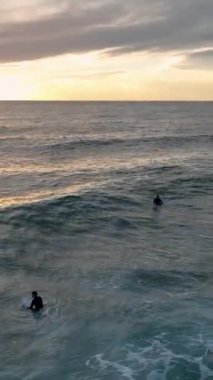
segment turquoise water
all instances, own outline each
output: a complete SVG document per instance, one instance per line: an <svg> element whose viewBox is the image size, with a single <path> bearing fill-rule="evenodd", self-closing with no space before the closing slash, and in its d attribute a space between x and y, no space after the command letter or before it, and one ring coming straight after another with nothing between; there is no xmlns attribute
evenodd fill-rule
<svg viewBox="0 0 213 380"><path fill-rule="evenodd" d="M212 222L213 103L118 103L8 102L0 104L0 286L1 311L0 318L0 379L9 380L123 380L183 380L213 380L212 275ZM33 290L38 290L46 304L43 312L35 314L23 307ZM152 200L159 192L165 204L160 210L153 210Z"/></svg>

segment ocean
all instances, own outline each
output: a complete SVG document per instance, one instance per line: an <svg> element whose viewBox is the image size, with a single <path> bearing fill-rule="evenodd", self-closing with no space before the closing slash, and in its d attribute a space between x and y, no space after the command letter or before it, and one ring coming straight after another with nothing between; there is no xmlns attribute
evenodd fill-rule
<svg viewBox="0 0 213 380"><path fill-rule="evenodd" d="M213 297L213 233L213 102L0 102L0 265L0 379L5 380L213 380L213 328L212 319ZM32 290L37 290L44 300L45 306L41 312L36 313L26 309ZM159 193L164 203L160 209L153 209L153 199Z"/></svg>

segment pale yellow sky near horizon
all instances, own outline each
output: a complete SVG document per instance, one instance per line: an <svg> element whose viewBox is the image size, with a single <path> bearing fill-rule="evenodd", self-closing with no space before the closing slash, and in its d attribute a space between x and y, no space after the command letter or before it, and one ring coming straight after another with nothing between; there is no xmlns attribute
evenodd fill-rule
<svg viewBox="0 0 213 380"><path fill-rule="evenodd" d="M213 73L209 71L183 68L181 66L185 56L176 54L142 54L137 53L115 57L105 56L95 53L86 53L88 54L66 55L38 60L4 64L0 65L0 100L213 100Z"/></svg>
<svg viewBox="0 0 213 380"><path fill-rule="evenodd" d="M0 7L3 22L0 31L0 100L213 100L213 66L212 61L213 49L210 43L200 43L195 47L187 47L180 48L177 36L174 34L168 44L174 41L174 48L164 48L166 31L158 39L159 48L152 48L153 40L149 35L159 25L159 32L170 22L169 16L174 22L179 16L180 10L176 10L174 0L168 0L171 10L170 15L166 6L160 14L153 6L149 9L146 0L134 0L130 8L128 0L122 0L129 9L123 8L123 20L121 17L115 1L93 0L87 0L88 8L84 9L83 2L78 3L73 0L63 0L60 8L55 0L19 0L15 7L13 0L2 0ZM139 44L138 36L145 34L150 38L150 47L133 50L135 43ZM74 22L74 29L68 33L66 24L63 34L60 29L66 21L64 10L68 11L70 23ZM121 52L113 54L112 31L114 38L119 37ZM143 16L144 8L148 14L140 26L136 18L137 14L140 10ZM43 37L40 33L40 28L44 28L46 34L44 36L47 51L41 46ZM78 44L72 39L72 33L79 38L79 51L88 49L88 53L78 52ZM118 12L117 20L111 25L111 19L116 11ZM91 18L88 28L84 31L84 24L90 16ZM187 23L185 35L193 36ZM64 51L60 53L60 37L64 45ZM71 38L69 42L73 49L67 47L67 37ZM76 14L69 13L74 5ZM131 10L133 15L129 20L127 16ZM105 17L106 11L110 13L106 22ZM87 31L93 36L87 40ZM169 18L165 22L161 22L164 16ZM201 0L194 0L198 7ZM99 42L99 33L104 29ZM144 34L140 31L139 27L144 28ZM52 54L48 52L49 47L53 50ZM104 47L111 44L112 49ZM209 0L202 0L204 5ZM135 27L133 37L130 35ZM148 26L153 22L153 27ZM104 26L100 27L100 21ZM150 0L153 4L155 0ZM57 29L54 23L58 25Z"/></svg>

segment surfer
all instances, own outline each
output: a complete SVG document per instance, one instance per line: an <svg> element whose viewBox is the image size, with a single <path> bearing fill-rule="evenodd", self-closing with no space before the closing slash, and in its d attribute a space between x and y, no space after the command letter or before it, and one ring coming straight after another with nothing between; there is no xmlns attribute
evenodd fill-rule
<svg viewBox="0 0 213 380"><path fill-rule="evenodd" d="M163 202L159 196L158 194L157 197L153 200L153 204L156 206L160 206L163 205Z"/></svg>
<svg viewBox="0 0 213 380"><path fill-rule="evenodd" d="M37 311L41 310L43 307L43 301L41 296L38 296L38 295L37 291L33 291L32 294L32 301L30 306L29 309Z"/></svg>

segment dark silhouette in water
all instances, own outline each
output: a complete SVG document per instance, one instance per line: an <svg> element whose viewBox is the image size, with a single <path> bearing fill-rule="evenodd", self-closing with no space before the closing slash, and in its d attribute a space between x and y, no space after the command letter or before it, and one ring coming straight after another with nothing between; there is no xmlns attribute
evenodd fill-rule
<svg viewBox="0 0 213 380"><path fill-rule="evenodd" d="M43 307L43 301L41 297L39 296L38 295L37 291L33 291L32 294L32 298L33 298L30 306L29 309L37 311L41 310Z"/></svg>
<svg viewBox="0 0 213 380"><path fill-rule="evenodd" d="M157 197L153 200L153 204L156 206L162 206L163 204L163 202L159 196L158 194Z"/></svg>

